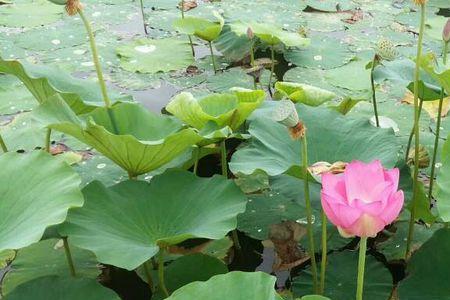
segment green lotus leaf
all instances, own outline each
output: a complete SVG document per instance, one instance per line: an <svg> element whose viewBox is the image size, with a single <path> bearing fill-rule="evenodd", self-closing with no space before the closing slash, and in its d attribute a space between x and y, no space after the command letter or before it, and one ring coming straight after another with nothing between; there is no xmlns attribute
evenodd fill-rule
<svg viewBox="0 0 450 300"><path fill-rule="evenodd" d="M276 45L281 43L288 47L305 47L310 44L310 40L301 36L300 34L283 30L283 29L273 24L259 23L250 23L236 22L230 25L231 30L240 36L245 35L250 27L254 34L264 42L270 45Z"/></svg>
<svg viewBox="0 0 450 300"><path fill-rule="evenodd" d="M221 176L215 176L211 178L200 178L186 171L170 170L162 174L154 177L149 183L141 181L125 181L108 188L98 182L94 182L84 188L85 204L82 208L71 210L62 231L69 236L72 244L90 250L95 253L100 262L110 264L131 270L139 266L157 253L160 245L173 245L194 237L214 239L220 239L236 226L236 215L245 211L246 201L245 196L234 183Z"/></svg>
<svg viewBox="0 0 450 300"><path fill-rule="evenodd" d="M202 139L193 129L183 129L180 123L172 118L155 114L147 110L141 105L134 103L118 103L109 109L103 107L97 109L86 115L87 121L80 120L71 112L60 98L53 98L39 106L34 113L36 117L51 128L70 135L100 152L128 172L132 177L152 171L168 163ZM112 124L111 119L114 119L116 126Z"/></svg>
<svg viewBox="0 0 450 300"><path fill-rule="evenodd" d="M300 83L286 82L279 82L281 81L275 83L275 87L276 91L275 96L278 99L288 98L289 99L296 103L299 102L311 106L318 106L324 103L332 100L336 98L336 94L332 92L319 88L305 84Z"/></svg>
<svg viewBox="0 0 450 300"><path fill-rule="evenodd" d="M43 240L30 246L20 250L7 272L2 281L2 291L5 296L21 284L35 279L39 277L55 275L62 277L71 277L70 270L67 261L65 251L62 240L54 239ZM71 254L74 261L77 276L95 279L100 273L95 256L90 252L78 248L70 245Z"/></svg>
<svg viewBox="0 0 450 300"><path fill-rule="evenodd" d="M176 20L173 25L175 29L182 33L190 35L194 35L198 37L203 40L210 42L218 38L221 32L224 25L224 19L220 15L216 13L215 16L218 20L214 22L204 18L197 17L193 17L189 16Z"/></svg>
<svg viewBox="0 0 450 300"><path fill-rule="evenodd" d="M120 58L120 64L122 68L130 72L147 73L153 73L173 71L182 69L187 67L194 62L192 55L191 49L186 41L174 38L156 39L148 39L144 38L125 43L116 49L116 53Z"/></svg>
<svg viewBox="0 0 450 300"><path fill-rule="evenodd" d="M429 53L419 58L419 63L422 69L426 72L442 86L445 90L447 94L450 94L450 70L449 65L445 66L439 65L435 56L433 53Z"/></svg>
<svg viewBox="0 0 450 300"><path fill-rule="evenodd" d="M43 103L49 98L58 94L64 99L76 114L81 114L89 112L96 108L104 105L100 89L97 83L88 80L84 80L73 77L64 71L57 67L32 64L24 60L5 60L0 57L0 73L4 73L13 75L20 79L39 103ZM128 96L123 96L116 94L112 96L112 100L116 101L120 100L125 101L132 99Z"/></svg>
<svg viewBox="0 0 450 300"><path fill-rule="evenodd" d="M406 59L402 59L403 60L385 61L374 69L374 79L379 82L387 80L395 84L401 84L410 91L414 93L414 74L415 64L413 61ZM425 72L422 69L420 76L421 80L419 82L419 97L425 101L431 101L440 99L441 93L441 88L438 82Z"/></svg>
<svg viewBox="0 0 450 300"><path fill-rule="evenodd" d="M339 113L331 109L318 107L313 108L298 103L296 106L301 120L306 124L307 132L309 159L309 165L318 162L325 161L331 163L338 161L349 162L353 160L358 160L369 162L378 158L386 168L394 167L398 159L399 146L393 131L389 129L380 129L372 126L366 118L343 116ZM299 165L301 161L300 141L292 140L286 127L260 114L250 123L249 132L252 136L247 145L239 149L234 154L229 165L232 172L237 173L251 174L256 170L260 169L273 176L285 173L295 176L301 176Z"/></svg>
<svg viewBox="0 0 450 300"><path fill-rule="evenodd" d="M329 300L331 299L320 295L307 295L297 300Z"/></svg>
<svg viewBox="0 0 450 300"><path fill-rule="evenodd" d="M174 292L167 300L221 300L225 299L242 300L282 300L282 297L277 294L274 288L276 278L268 274L260 272L240 272L236 271L221 275L217 275L205 282L194 282L184 286Z"/></svg>
<svg viewBox="0 0 450 300"><path fill-rule="evenodd" d="M170 103L166 106L166 110L187 124L195 128L200 129L204 128L207 123L212 121L220 127L229 126L232 130L236 130L244 123L246 119L265 99L265 93L261 90L251 90L236 88L230 90L230 93L218 94L212 94L200 99L195 99L191 93L185 92L179 94L172 99Z"/></svg>
<svg viewBox="0 0 450 300"><path fill-rule="evenodd" d="M445 222L450 222L450 135L443 146L441 154L441 161L442 165L437 176L436 182L437 190L436 194L437 202L438 213L440 218Z"/></svg>
<svg viewBox="0 0 450 300"><path fill-rule="evenodd" d="M58 299L71 300L120 300L119 296L113 291L104 287L94 279L84 278L64 278L56 276L45 276L25 283L19 286L6 297L7 300L23 300L27 299L40 300Z"/></svg>
<svg viewBox="0 0 450 300"><path fill-rule="evenodd" d="M10 249L20 249L40 240L47 226L58 224L64 221L69 208L82 206L83 202L83 197L78 187L81 181L79 177L70 167L43 151L35 151L27 154L21 154L13 152L6 153L0 156L0 168L4 175L0 184L0 192L1 196L0 205L0 251Z"/></svg>
<svg viewBox="0 0 450 300"><path fill-rule="evenodd" d="M407 268L407 277L399 283L398 290L399 299L417 300L422 299L450 300L450 285L445 284L449 275L450 255L450 228L437 230L432 237L426 242L422 246L410 259Z"/></svg>
<svg viewBox="0 0 450 300"><path fill-rule="evenodd" d="M19 1L21 2L16 1L12 4L0 6L0 25L11 27L35 27L54 23L62 18L64 10L60 7L54 5L45 0L39 0L35 1Z"/></svg>

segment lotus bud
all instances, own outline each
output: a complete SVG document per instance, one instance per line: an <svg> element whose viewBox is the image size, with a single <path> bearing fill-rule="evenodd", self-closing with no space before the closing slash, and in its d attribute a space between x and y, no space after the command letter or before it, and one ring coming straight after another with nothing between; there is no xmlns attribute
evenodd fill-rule
<svg viewBox="0 0 450 300"><path fill-rule="evenodd" d="M421 145L419 147L419 160L418 167L421 168L425 168L429 167L430 163L430 159L429 154L425 146ZM407 162L410 165L414 165L414 161L415 151L416 150L412 149L409 152Z"/></svg>
<svg viewBox="0 0 450 300"><path fill-rule="evenodd" d="M66 12L67 12L69 16L72 16L78 13L78 11L83 9L83 7L79 0L47 0L55 4L60 5L65 5Z"/></svg>
<svg viewBox="0 0 450 300"><path fill-rule="evenodd" d="M273 114L272 119L287 127L292 138L295 140L303 137L305 133L306 129L303 124L299 119L294 103L289 100L280 100Z"/></svg>
<svg viewBox="0 0 450 300"><path fill-rule="evenodd" d="M448 18L448 19L445 26L444 25L443 36L443 40L447 43L449 43L450 41L450 18Z"/></svg>
<svg viewBox="0 0 450 300"><path fill-rule="evenodd" d="M383 59L390 61L394 60L398 55L398 52L395 46L390 40L383 38L377 43L376 54Z"/></svg>
<svg viewBox="0 0 450 300"><path fill-rule="evenodd" d="M248 27L247 30L247 36L251 41L254 37L254 33L251 27Z"/></svg>

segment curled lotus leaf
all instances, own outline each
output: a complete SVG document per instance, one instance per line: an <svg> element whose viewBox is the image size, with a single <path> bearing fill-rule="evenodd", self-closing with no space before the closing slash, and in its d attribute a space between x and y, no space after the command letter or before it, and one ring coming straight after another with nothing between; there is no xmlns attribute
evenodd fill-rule
<svg viewBox="0 0 450 300"><path fill-rule="evenodd" d="M285 82L276 82L275 87L276 91L275 96L278 99L288 98L289 99L296 103L299 102L307 105L314 106L318 106L324 103L332 100L336 98L336 94L332 92L319 88L309 85L301 83Z"/></svg>

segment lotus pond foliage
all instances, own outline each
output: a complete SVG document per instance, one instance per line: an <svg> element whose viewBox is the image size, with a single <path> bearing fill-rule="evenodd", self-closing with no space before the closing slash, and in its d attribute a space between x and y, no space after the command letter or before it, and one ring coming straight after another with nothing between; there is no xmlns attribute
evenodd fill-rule
<svg viewBox="0 0 450 300"><path fill-rule="evenodd" d="M450 108L450 5L447 0L364 1L356 0L211 1L189 0L5 0L0 5L0 300L71 299L276 300L450 300L450 125L448 115Z"/></svg>

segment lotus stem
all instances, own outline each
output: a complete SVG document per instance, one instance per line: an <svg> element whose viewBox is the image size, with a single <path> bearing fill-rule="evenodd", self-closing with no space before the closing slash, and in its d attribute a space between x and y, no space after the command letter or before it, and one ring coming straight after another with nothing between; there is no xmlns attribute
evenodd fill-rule
<svg viewBox="0 0 450 300"><path fill-rule="evenodd" d="M445 92L444 88L442 88L439 103L437 120L436 125L436 133L432 159L430 179L429 188L428 198L431 204L432 198L433 187L434 183L435 169L437 155L437 151L439 146L440 130L442 115L443 103ZM443 62L445 66L447 62L447 51L448 43L444 41L443 54Z"/></svg>
<svg viewBox="0 0 450 300"><path fill-rule="evenodd" d="M213 63L214 74L217 74L217 71L216 64L213 52L212 44L210 40L209 42L208 42L211 55L212 65Z"/></svg>
<svg viewBox="0 0 450 300"><path fill-rule="evenodd" d="M254 49L254 43L252 40L250 48L250 64L253 68L255 66L255 62Z"/></svg>
<svg viewBox="0 0 450 300"><path fill-rule="evenodd" d="M374 72L375 66L377 62L377 55L375 54L373 59L372 64L370 76L372 92L372 96L374 113L376 124L377 127L380 127L379 120L378 112L377 107L376 94L374 78Z"/></svg>
<svg viewBox="0 0 450 300"><path fill-rule="evenodd" d="M412 140L414 136L414 126L413 126L410 133L407 145L405 157L405 161L409 160L408 159L410 148L411 148ZM421 115L423 104L423 100L420 99L419 104L419 120Z"/></svg>
<svg viewBox="0 0 450 300"><path fill-rule="evenodd" d="M165 284L164 273L164 255L165 249L162 247L161 247L159 252L158 259L158 272L159 282L159 286L166 298L169 297L169 293L167 289Z"/></svg>
<svg viewBox="0 0 450 300"><path fill-rule="evenodd" d="M357 285L356 300L362 300L363 298L364 273L365 271L365 263L367 247L367 237L361 237L360 242L359 249L358 270L357 281Z"/></svg>
<svg viewBox="0 0 450 300"><path fill-rule="evenodd" d="M151 269L150 262L148 261L146 261L142 266L145 273L147 279L147 283L149 287L153 294L154 290L154 286L151 274Z"/></svg>
<svg viewBox="0 0 450 300"><path fill-rule="evenodd" d="M129 171L128 170L128 174L129 180L137 180L137 176Z"/></svg>
<svg viewBox="0 0 450 300"><path fill-rule="evenodd" d="M222 175L227 178L228 178L228 173L227 158L226 145L225 140L226 142L225 138L220 144L221 152L221 161Z"/></svg>
<svg viewBox="0 0 450 300"><path fill-rule="evenodd" d="M272 96L271 86L272 84L272 79L274 71L275 65L275 54L274 47L275 46L271 45L271 71L268 84L268 89L271 96Z"/></svg>
<svg viewBox="0 0 450 300"><path fill-rule="evenodd" d="M321 215L322 221L322 241L321 239L322 245L321 263L320 284L320 294L324 295L325 287L326 268L327 262L327 218L323 210L322 211L322 217Z"/></svg>
<svg viewBox="0 0 450 300"><path fill-rule="evenodd" d="M195 158L194 158L195 160L193 169L193 173L196 175L197 175L198 167L200 152L200 147L199 147L194 150L195 152Z"/></svg>
<svg viewBox="0 0 450 300"><path fill-rule="evenodd" d="M193 44L192 39L190 35L188 35L188 37L192 53L192 54L195 60L195 50ZM184 2L186 1L182 0L181 3L180 12L181 10L181 16L183 20L185 18L184 11Z"/></svg>
<svg viewBox="0 0 450 300"><path fill-rule="evenodd" d="M306 132L301 139L302 149L302 161L304 180L304 194L306 207L307 219L307 230L309 241L309 255L311 259L311 266L313 277L313 284L314 292L318 294L318 289L317 266L315 256L314 236L312 224L312 210L311 205L309 188L308 171L308 160L307 143Z"/></svg>
<svg viewBox="0 0 450 300"><path fill-rule="evenodd" d="M71 252L67 237L63 237L63 242L66 258L66 259L68 263L71 276L75 277L76 275L76 273L73 260L71 253Z"/></svg>
<svg viewBox="0 0 450 300"><path fill-rule="evenodd" d="M51 151L51 132L52 132L51 128L47 128L45 143L45 149L49 154Z"/></svg>
<svg viewBox="0 0 450 300"><path fill-rule="evenodd" d="M144 7L143 0L140 0L140 8L142 16L144 29L145 34L148 35L147 27L147 23L146 21Z"/></svg>
<svg viewBox="0 0 450 300"><path fill-rule="evenodd" d="M417 51L416 64L414 78L414 126L415 144L414 159L413 186L413 192L411 212L406 248L405 259L408 259L410 254L412 241L414 234L414 227L417 207L419 187L418 183L419 167L418 160L419 162L419 148L420 144L419 129L419 95L420 63L420 59L422 55L422 46L424 31L426 11L425 7L425 3L420 5L421 11L419 34Z"/></svg>
<svg viewBox="0 0 450 300"><path fill-rule="evenodd" d="M0 146L2 150L4 153L8 152L8 149L4 141L2 136L1 135L0 133Z"/></svg>

